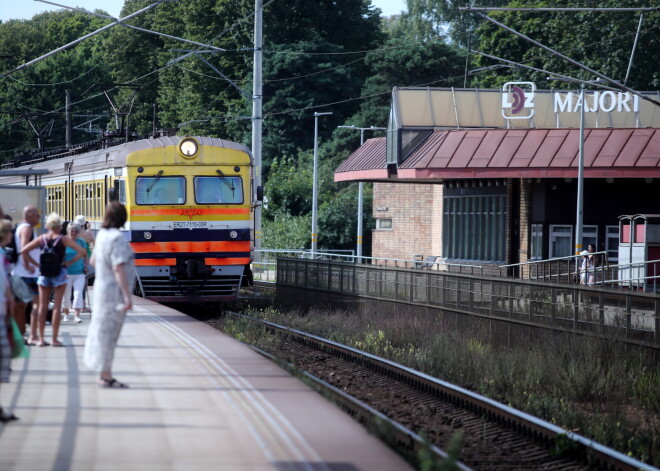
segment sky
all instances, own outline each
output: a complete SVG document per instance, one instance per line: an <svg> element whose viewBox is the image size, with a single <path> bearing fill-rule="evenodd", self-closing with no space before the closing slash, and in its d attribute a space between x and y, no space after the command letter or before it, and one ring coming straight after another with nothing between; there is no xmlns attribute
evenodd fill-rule
<svg viewBox="0 0 660 471"><path fill-rule="evenodd" d="M3 22L9 19L29 19L34 15L43 11L60 9L58 7L33 0L0 0L0 18ZM88 10L103 9L117 18L125 0L53 0L54 3L70 6L81 6ZM384 16L389 16L397 14L406 9L406 4L405 0L372 0L372 4L382 10Z"/></svg>

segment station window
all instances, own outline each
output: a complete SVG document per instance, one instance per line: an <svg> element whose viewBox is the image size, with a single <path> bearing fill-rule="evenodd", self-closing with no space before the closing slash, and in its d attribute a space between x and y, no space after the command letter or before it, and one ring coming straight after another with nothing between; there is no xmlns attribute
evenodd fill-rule
<svg viewBox="0 0 660 471"><path fill-rule="evenodd" d="M186 200L186 184L184 176L172 176L164 177L154 176L152 177L138 177L136 181L136 193L135 197L137 205L173 205L184 204Z"/></svg>
<svg viewBox="0 0 660 471"><path fill-rule="evenodd" d="M376 229L379 230L392 230L392 219L390 218L377 218L376 221Z"/></svg>
<svg viewBox="0 0 660 471"><path fill-rule="evenodd" d="M596 251L598 251L597 247L598 247L598 226L583 226L582 241L582 246L583 250L587 250L588 246L592 244L596 247Z"/></svg>
<svg viewBox="0 0 660 471"><path fill-rule="evenodd" d="M618 263L619 237L619 226L606 226L606 245L605 249L607 252L607 258L610 263Z"/></svg>
<svg viewBox="0 0 660 471"><path fill-rule="evenodd" d="M242 178L235 176L218 176L209 177L194 177L194 184L195 200L197 204L242 204L244 200L243 193Z"/></svg>
<svg viewBox="0 0 660 471"><path fill-rule="evenodd" d="M448 259L473 260L496 262L505 262L506 210L506 194L488 194L488 192L494 193L503 192L503 187L492 188L447 188L443 200L443 257Z"/></svg>
<svg viewBox="0 0 660 471"><path fill-rule="evenodd" d="M550 225L550 258L554 258L567 257L573 255L573 226L569 225Z"/></svg>
<svg viewBox="0 0 660 471"><path fill-rule="evenodd" d="M538 260L542 259L543 255L543 224L531 224L530 256L529 260Z"/></svg>

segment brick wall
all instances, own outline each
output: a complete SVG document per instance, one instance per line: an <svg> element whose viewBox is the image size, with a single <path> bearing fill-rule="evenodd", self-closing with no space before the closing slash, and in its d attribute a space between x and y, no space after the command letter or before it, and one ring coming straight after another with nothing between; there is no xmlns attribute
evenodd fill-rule
<svg viewBox="0 0 660 471"><path fill-rule="evenodd" d="M441 255L440 249L441 239L441 217L442 197L442 184L411 184L389 183L373 183L373 218L390 218L392 222L392 230L382 230L376 229L373 234L373 242L372 255L378 257L412 260L414 255L418 254L425 257L431 255Z"/></svg>
<svg viewBox="0 0 660 471"><path fill-rule="evenodd" d="M520 238L519 242L520 252L520 263L525 263L529 261L530 253L530 220L531 198L531 189L532 187L531 180L527 179L522 179L521 183L520 200ZM529 276L529 266L522 266L520 276L524 278Z"/></svg>

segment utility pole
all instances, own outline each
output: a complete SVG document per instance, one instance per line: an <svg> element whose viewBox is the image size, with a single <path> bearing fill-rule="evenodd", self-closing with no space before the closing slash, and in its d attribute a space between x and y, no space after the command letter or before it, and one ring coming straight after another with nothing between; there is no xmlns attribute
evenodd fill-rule
<svg viewBox="0 0 660 471"><path fill-rule="evenodd" d="M71 109L71 97L72 89L66 89L65 94L65 112L66 120L65 143L67 148L71 148L73 144L72 131L73 131Z"/></svg>
<svg viewBox="0 0 660 471"><path fill-rule="evenodd" d="M362 263L363 243L363 204L364 182L359 182L358 195L357 225L357 248L356 246L357 263ZM388 128L369 126L371 127L357 127L353 125L342 125L337 128L351 129L360 130L360 146L364 145L364 130L385 130Z"/></svg>
<svg viewBox="0 0 660 471"><path fill-rule="evenodd" d="M316 259L317 245L318 241L317 224L318 191L318 117L326 115L332 115L332 112L315 112L314 117L315 121L314 136L313 171L313 190L312 213L311 244L312 257Z"/></svg>
<svg viewBox="0 0 660 471"><path fill-rule="evenodd" d="M258 187L262 186L262 126L263 122L262 99L262 26L263 0L255 0L254 50L253 71L254 80L253 87L252 136L252 152L254 160L254 178L253 199L256 203L256 192ZM261 256L262 231L261 224L261 213L262 205L257 203L256 204L254 215L254 268L260 268Z"/></svg>
<svg viewBox="0 0 660 471"><path fill-rule="evenodd" d="M583 233L583 199L584 177L584 119L585 97L585 87L584 83L580 83L580 99L581 103L580 112L579 149L578 160L578 176L576 224L575 255L579 255L582 251L583 241L582 243Z"/></svg>

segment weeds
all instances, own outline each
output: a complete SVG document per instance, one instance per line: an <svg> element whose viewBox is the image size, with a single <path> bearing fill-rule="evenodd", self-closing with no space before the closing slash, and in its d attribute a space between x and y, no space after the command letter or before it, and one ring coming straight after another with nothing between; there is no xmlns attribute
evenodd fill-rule
<svg viewBox="0 0 660 471"><path fill-rule="evenodd" d="M660 464L660 369L658 364L633 355L620 342L584 336L549 334L529 340L528 335L516 335L511 348L496 342L492 327L468 317L459 333L451 316L398 308L388 311L366 308L360 312L324 309L284 313L272 308L246 311L250 315L319 335L389 359L504 402L570 430L593 438L598 441L656 466ZM234 320L225 320L224 330L242 340L264 342L266 337L250 323ZM556 443L557 452L566 452L565 443L558 439Z"/></svg>

